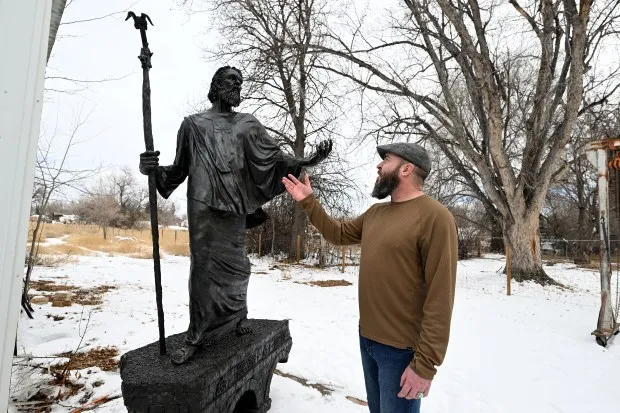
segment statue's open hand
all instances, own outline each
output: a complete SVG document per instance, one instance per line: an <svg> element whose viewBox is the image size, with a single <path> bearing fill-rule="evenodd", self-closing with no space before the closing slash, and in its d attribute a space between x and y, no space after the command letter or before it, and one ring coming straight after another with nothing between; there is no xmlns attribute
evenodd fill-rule
<svg viewBox="0 0 620 413"><path fill-rule="evenodd" d="M309 158L304 166L314 166L328 157L331 152L333 145L333 140L329 139L321 142L318 147L315 153Z"/></svg>
<svg viewBox="0 0 620 413"><path fill-rule="evenodd" d="M146 151L140 154L139 170L143 175L148 175L151 170L156 170L158 166L159 161L158 157L160 153L159 151Z"/></svg>
<svg viewBox="0 0 620 413"><path fill-rule="evenodd" d="M311 186L309 178L307 174L304 177L304 183L301 182L291 174L289 174L287 179L287 177L282 178L282 181L288 193L298 202L304 199L308 196L313 193Z"/></svg>

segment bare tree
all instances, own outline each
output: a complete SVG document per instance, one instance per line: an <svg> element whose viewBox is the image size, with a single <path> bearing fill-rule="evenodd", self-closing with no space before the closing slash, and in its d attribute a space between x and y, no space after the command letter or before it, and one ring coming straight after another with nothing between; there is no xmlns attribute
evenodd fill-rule
<svg viewBox="0 0 620 413"><path fill-rule="evenodd" d="M118 221L120 214L120 210L114 194L104 191L99 190L93 191L91 189L90 193L78 201L75 208L79 215L86 221L100 226L103 232L104 239L108 240L108 230L117 219Z"/></svg>
<svg viewBox="0 0 620 413"><path fill-rule="evenodd" d="M408 105L411 123L436 143L459 171L480 193L480 199L496 208L502 220L504 238L512 253L512 274L518 280L533 280L543 284L555 282L543 271L540 249L539 218L549 186L566 169L562 157L578 116L589 108L605 102L618 86L597 85L597 90L605 89L608 93L597 100L584 99L584 73L591 71L607 36L617 34L620 5L616 1L596 2L589 0L541 0L522 5L515 0L505 4L472 0L405 0L392 19L390 35L369 37L363 34L362 23L356 22L346 40L334 33L329 35L333 43L329 47L317 43L310 50L339 57L342 63L328 69L379 95L399 97Z"/></svg>
<svg viewBox="0 0 620 413"><path fill-rule="evenodd" d="M119 209L118 220L111 224L121 228L130 228L135 226L138 221L146 219L147 215L146 209L148 202L148 189L143 185L138 184L134 175L128 167L122 167L120 173L110 174L109 191L116 199Z"/></svg>
<svg viewBox="0 0 620 413"><path fill-rule="evenodd" d="M598 212L597 199L597 179L595 170L586 158L583 148L590 141L600 139L620 137L620 110L615 103L611 109L605 106L598 107L594 110L590 110L579 118L574 128L572 138L567 149L567 157L568 171L559 181L552 185L547 196L547 204L549 211L549 219L561 236L568 240L570 253L575 263L580 264L589 263L592 246L596 244L598 225L596 225ZM620 213L618 208L620 192L618 186L618 173L610 169L609 176L609 191L610 211ZM617 239L619 227L617 220L610 220L610 226L611 238Z"/></svg>
<svg viewBox="0 0 620 413"><path fill-rule="evenodd" d="M335 80L319 66L326 65L327 56L309 53L309 45L322 42L324 25L330 11L327 0L204 0L199 3L209 4L214 28L218 31L220 41L216 49L207 51L208 58L213 61L226 61L241 68L247 85L244 100L259 117L264 120L266 128L284 149L296 156L302 157L314 143L338 136L339 119L343 116L341 96L335 93L338 89ZM346 160L338 157L337 143L330 160L310 172L318 197L330 207L346 208L359 190L347 175L349 171ZM305 238L306 216L297 204L293 202L291 209L293 217L290 228L290 254L295 254L297 234ZM181 2L191 7L194 2L185 0Z"/></svg>
<svg viewBox="0 0 620 413"><path fill-rule="evenodd" d="M32 203L37 217L31 232L29 251L27 256L26 271L22 296L22 300L29 316L31 309L27 294L31 277L36 261L44 218L47 213L49 204L57 197L61 195L63 190L72 189L81 190L83 183L97 173L97 169L83 170L75 170L67 167L67 160L71 151L79 142L77 138L81 127L86 123L87 119L79 116L66 142L63 143L64 147L58 156L55 152L56 147L55 142L58 135L54 134L48 139L40 137L35 168Z"/></svg>

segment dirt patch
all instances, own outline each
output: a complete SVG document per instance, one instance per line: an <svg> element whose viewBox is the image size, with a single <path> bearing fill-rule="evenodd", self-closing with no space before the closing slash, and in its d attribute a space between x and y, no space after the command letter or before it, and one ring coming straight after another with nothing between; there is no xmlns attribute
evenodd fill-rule
<svg viewBox="0 0 620 413"><path fill-rule="evenodd" d="M258 271L253 273L255 275L265 275L269 273L262 271Z"/></svg>
<svg viewBox="0 0 620 413"><path fill-rule="evenodd" d="M346 399L352 402L362 406L368 406L368 404L367 402L355 397L351 396L346 396Z"/></svg>
<svg viewBox="0 0 620 413"><path fill-rule="evenodd" d="M90 350L90 351L73 354L71 352L59 354L56 356L69 358L71 359L69 367L72 370L78 370L90 367L98 367L105 371L115 371L118 367L118 361L114 359L119 353L118 349L112 345L107 347L98 347ZM54 367L54 370L63 371L68 363L64 363Z"/></svg>
<svg viewBox="0 0 620 413"><path fill-rule="evenodd" d="M333 287L348 286L352 285L352 283L345 280L319 280L319 281L297 282L296 283L315 286L322 287Z"/></svg>
<svg viewBox="0 0 620 413"><path fill-rule="evenodd" d="M326 385L319 383L310 383L307 379L280 371L280 370L276 369L275 374L285 378L291 379L299 383L305 387L312 388L320 392L322 396L327 396L333 393L334 389Z"/></svg>
<svg viewBox="0 0 620 413"><path fill-rule="evenodd" d="M65 319L65 317L63 316L48 314L47 313L47 318L51 318L55 321L60 321Z"/></svg>
<svg viewBox="0 0 620 413"><path fill-rule="evenodd" d="M69 291L74 291L80 288L69 284L57 284L51 280L31 280L29 286L31 288L41 292L46 292Z"/></svg>
<svg viewBox="0 0 620 413"><path fill-rule="evenodd" d="M98 305L103 303L103 295L111 290L118 288L112 285L102 285L89 289L80 289L73 292L76 294L74 301L75 303L83 305Z"/></svg>
<svg viewBox="0 0 620 413"><path fill-rule="evenodd" d="M51 303L55 292L64 291L68 291L74 293L73 303L81 305L98 305L103 303L103 295L111 290L118 288L113 285L102 285L92 288L83 288L68 284L57 284L53 281L49 280L30 281L30 288L34 289L37 291L41 292L41 295L47 296ZM44 294L46 293L53 293L51 294Z"/></svg>

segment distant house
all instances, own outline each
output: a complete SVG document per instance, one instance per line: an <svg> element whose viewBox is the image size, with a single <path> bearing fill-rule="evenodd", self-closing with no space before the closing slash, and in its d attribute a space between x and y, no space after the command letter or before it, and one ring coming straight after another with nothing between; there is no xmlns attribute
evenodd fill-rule
<svg viewBox="0 0 620 413"><path fill-rule="evenodd" d="M61 215L58 220L62 223L74 223L78 221L79 221L79 217L76 215L70 214L66 214L68 215Z"/></svg>

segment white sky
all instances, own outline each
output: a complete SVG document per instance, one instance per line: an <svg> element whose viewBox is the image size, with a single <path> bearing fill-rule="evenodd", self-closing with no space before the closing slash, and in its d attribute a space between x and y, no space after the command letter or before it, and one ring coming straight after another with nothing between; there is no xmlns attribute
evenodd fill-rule
<svg viewBox="0 0 620 413"><path fill-rule="evenodd" d="M124 21L126 12L105 19L79 24L61 25L58 38L48 65L47 76L59 76L87 80L127 77L121 80L89 84L89 89L72 95L47 91L43 113L43 135L49 137L56 131L58 148L62 150L62 140L71 130L79 113L88 118L77 136L85 142L73 148L68 167L72 169L87 169L99 164L107 168L129 166L138 178L146 180L137 170L139 154L145 150L142 125L142 73L138 57L141 45L139 33L130 21ZM204 61L202 49L215 44L215 33L206 33L210 15L206 13L188 15L186 9L177 5L178 0L110 0L104 1L74 0L63 16L63 23L102 16L129 8L139 14L143 12L149 14L155 26L148 29L147 34L153 54L151 76L152 117L155 148L161 151L160 164L170 164L174 157L177 130L184 116L191 112L191 103L204 99L208 90L210 79L217 68L228 63L210 64ZM360 167L351 176L361 188L365 197L359 205L358 213L375 201L369 195L376 176L375 166L379 159L372 144L353 149L344 142L336 143L335 150L350 152L343 156ZM375 10L367 14L376 21L386 15L379 10L399 0L353 0L360 12L364 4L371 4ZM343 129L345 135L354 135L359 129L359 113L352 113ZM170 197L177 203L177 214L185 213L185 184ZM51 89L69 89L75 86L66 81L48 80L45 87ZM617 67L618 54L609 54L606 58ZM243 103L238 110L244 111Z"/></svg>
<svg viewBox="0 0 620 413"><path fill-rule="evenodd" d="M80 113L89 120L80 129L79 138L86 141L73 148L68 166L73 169L87 169L100 164L107 168L129 166L141 180L147 181L137 170L139 154L145 150L142 123L142 73L138 57L141 45L139 32L130 21L124 21L126 12L105 19L86 23L62 25L48 65L47 76L59 76L83 80L118 78L129 75L121 80L89 84L88 89L72 95L48 91L43 111L43 134L50 137L56 129L58 148L62 149L62 138L68 134ZM161 151L160 164L171 164L174 158L177 131L183 117L190 113L190 103L206 97L211 77L218 67L227 63L209 64L203 58L203 45L213 44L213 35L205 34L209 15L205 13L190 15L173 0L110 0L103 2L75 0L63 15L63 23L102 16L129 8L138 14L146 12L155 24L146 31L152 53L151 85L152 117L155 148ZM371 145L369 150L359 152L361 162L369 164L356 179L368 195L376 176L375 165L378 160ZM170 197L178 204L177 213L185 213L185 184ZM76 85L60 80L47 80L47 89L71 89Z"/></svg>

